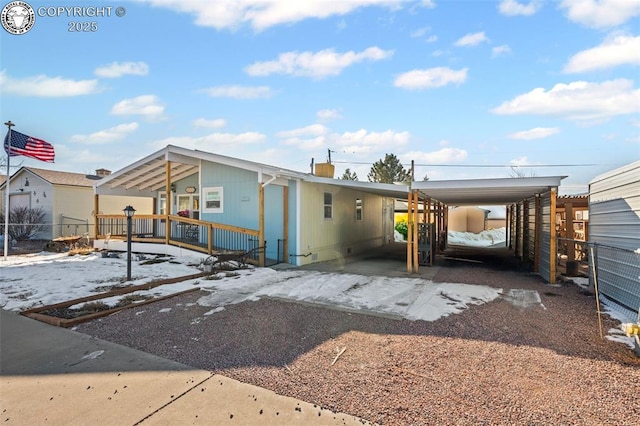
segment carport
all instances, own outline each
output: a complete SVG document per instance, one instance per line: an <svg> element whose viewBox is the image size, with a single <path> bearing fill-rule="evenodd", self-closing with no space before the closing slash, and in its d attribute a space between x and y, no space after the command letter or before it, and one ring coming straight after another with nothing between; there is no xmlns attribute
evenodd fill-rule
<svg viewBox="0 0 640 426"><path fill-rule="evenodd" d="M412 182L408 197L408 219L410 232L407 239L407 272L418 272L419 262L418 226L413 226L422 223L430 223L433 230L429 263L433 264L434 250L446 248L447 236L448 206L503 205L507 206L507 246L514 251L514 254L550 283L556 282L557 255L556 214L556 201L559 184L567 176L548 176L543 177L426 181Z"/></svg>

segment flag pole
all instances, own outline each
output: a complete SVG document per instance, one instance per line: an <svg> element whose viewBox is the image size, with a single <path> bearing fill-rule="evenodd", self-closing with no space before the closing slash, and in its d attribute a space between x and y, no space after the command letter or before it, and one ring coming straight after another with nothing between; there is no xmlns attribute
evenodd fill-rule
<svg viewBox="0 0 640 426"><path fill-rule="evenodd" d="M6 175L5 196L5 212L4 235L4 260L7 261L8 252L9 236L8 232L9 218L9 203L10 181L10 162L11 154L10 156L11 148L11 127L16 125L10 121L4 123L8 128L8 146L5 146L5 150L7 154L7 171Z"/></svg>

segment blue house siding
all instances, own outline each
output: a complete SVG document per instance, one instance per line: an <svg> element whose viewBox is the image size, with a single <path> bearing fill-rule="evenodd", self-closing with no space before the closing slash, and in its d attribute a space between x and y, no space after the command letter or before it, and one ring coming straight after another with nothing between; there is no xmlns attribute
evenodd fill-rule
<svg viewBox="0 0 640 426"><path fill-rule="evenodd" d="M220 223L257 230L259 226L258 220L259 202L258 179L257 173L228 166L209 162L202 162L201 173L201 184L203 189L209 187L223 187L223 213L205 213L201 206L201 220ZM205 200L201 198L201 202L204 206Z"/></svg>

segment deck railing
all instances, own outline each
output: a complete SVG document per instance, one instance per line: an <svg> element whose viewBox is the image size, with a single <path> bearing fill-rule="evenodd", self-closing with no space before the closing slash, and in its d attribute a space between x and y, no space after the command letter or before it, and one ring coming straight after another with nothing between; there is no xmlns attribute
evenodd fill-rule
<svg viewBox="0 0 640 426"><path fill-rule="evenodd" d="M132 218L132 241L150 243L158 243L174 245L213 255L216 251L248 251L259 247L259 231L245 228L171 215L137 215ZM96 218L98 226L96 239L104 239L109 234L111 239L127 239L127 218L123 215L111 215L99 214Z"/></svg>

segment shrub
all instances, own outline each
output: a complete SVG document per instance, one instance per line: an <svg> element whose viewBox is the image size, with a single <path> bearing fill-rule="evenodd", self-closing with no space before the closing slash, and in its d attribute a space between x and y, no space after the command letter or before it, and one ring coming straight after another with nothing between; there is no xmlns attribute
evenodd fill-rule
<svg viewBox="0 0 640 426"><path fill-rule="evenodd" d="M47 225L44 223L45 213L41 206L33 209L23 206L12 208L9 213L9 223L8 232L11 239L18 241L24 241L33 238L37 233L47 231ZM4 212L0 212L0 234L4 234L4 227L5 217Z"/></svg>
<svg viewBox="0 0 640 426"><path fill-rule="evenodd" d="M402 234L405 240L407 239L408 231L408 225L406 221L398 221L395 226L395 230L401 234Z"/></svg>

